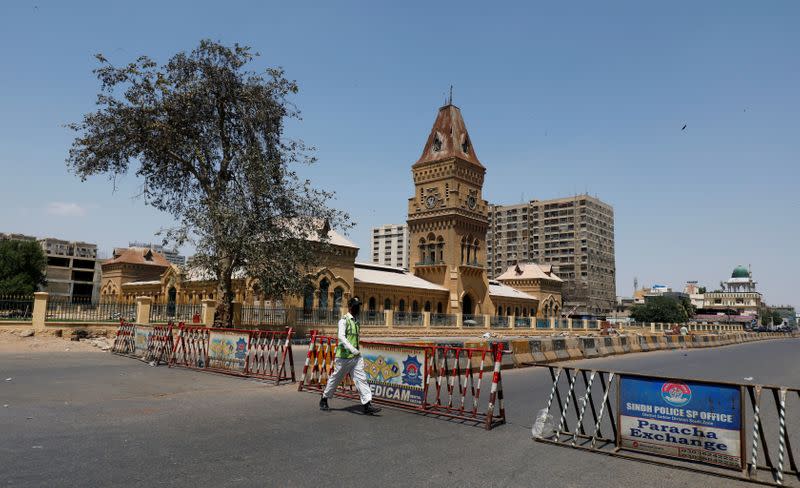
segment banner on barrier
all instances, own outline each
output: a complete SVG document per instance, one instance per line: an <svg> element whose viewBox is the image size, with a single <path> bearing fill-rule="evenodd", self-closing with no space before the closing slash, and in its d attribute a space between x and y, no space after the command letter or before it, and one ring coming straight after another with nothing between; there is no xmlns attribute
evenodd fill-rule
<svg viewBox="0 0 800 488"><path fill-rule="evenodd" d="M739 470L744 466L742 442L742 391L738 386L691 381L680 381L657 378L621 375L619 387L619 429L618 446L626 449L716 465Z"/></svg>
<svg viewBox="0 0 800 488"><path fill-rule="evenodd" d="M390 401L404 403L414 406L422 406L425 402L425 385L427 374L426 348L419 346L398 346L374 343L361 348L365 371L373 396Z"/></svg>
<svg viewBox="0 0 800 488"><path fill-rule="evenodd" d="M138 357L144 357L147 352L148 338L153 331L152 327L137 325L136 324L134 334L134 349L133 354Z"/></svg>
<svg viewBox="0 0 800 488"><path fill-rule="evenodd" d="M230 331L218 330L212 330L209 337L208 356L207 368L212 369L216 369L241 373L245 371L250 332L237 330Z"/></svg>

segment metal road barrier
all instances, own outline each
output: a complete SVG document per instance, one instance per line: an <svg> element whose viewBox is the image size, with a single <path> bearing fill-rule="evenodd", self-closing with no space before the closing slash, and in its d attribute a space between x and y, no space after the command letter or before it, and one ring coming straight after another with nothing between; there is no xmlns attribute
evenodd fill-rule
<svg viewBox="0 0 800 488"><path fill-rule="evenodd" d="M172 323L162 326L140 325L121 321L111 351L116 354L140 359L156 366L161 363L193 369L272 380L278 384L282 381L296 381L291 344L293 333L291 328L284 331L246 330L190 326L180 323L176 328Z"/></svg>
<svg viewBox="0 0 800 488"><path fill-rule="evenodd" d="M173 325L170 321L167 325L145 326L128 323L121 319L111 351L116 354L134 358L157 365L161 363L167 364L173 348Z"/></svg>
<svg viewBox="0 0 800 488"><path fill-rule="evenodd" d="M505 422L501 369L504 351L501 343L485 347L466 347L461 345L420 344L361 341L360 346L368 382L372 391L374 402L419 413L443 417L481 425L488 430ZM322 392L334 368L334 352L338 342L336 337L322 335L313 330L302 375L298 384L298 391ZM347 376L336 390L335 396L352 399L359 398L351 379Z"/></svg>
<svg viewBox="0 0 800 488"><path fill-rule="evenodd" d="M181 325L178 329L168 366L179 366L193 369L216 372L240 376L251 377L273 380L278 384L282 381L295 382L295 375L291 343L293 331L290 327L285 331L244 330Z"/></svg>
<svg viewBox="0 0 800 488"><path fill-rule="evenodd" d="M538 412L534 426L535 440L610 455L762 484L800 486L800 474L791 440L800 441L800 390L781 386L711 381L555 366L540 366L548 368L553 383L544 408Z"/></svg>
<svg viewBox="0 0 800 488"><path fill-rule="evenodd" d="M111 350L113 353L123 355L132 355L135 350L135 324L125 322L124 320L120 320L120 324L116 333L115 339Z"/></svg>

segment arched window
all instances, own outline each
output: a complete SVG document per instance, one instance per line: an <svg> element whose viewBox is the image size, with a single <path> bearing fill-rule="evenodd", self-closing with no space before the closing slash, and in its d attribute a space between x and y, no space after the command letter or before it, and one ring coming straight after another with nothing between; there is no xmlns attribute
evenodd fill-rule
<svg viewBox="0 0 800 488"><path fill-rule="evenodd" d="M506 308L506 315L510 316L511 314L511 308L512 307L508 306Z"/></svg>
<svg viewBox="0 0 800 488"><path fill-rule="evenodd" d="M523 317L527 317L528 316L528 312L527 308L523 308Z"/></svg>
<svg viewBox="0 0 800 488"><path fill-rule="evenodd" d="M343 295L343 291L344 291L342 287L337 287L334 289L333 300L333 309L337 311L341 309L342 305Z"/></svg>
<svg viewBox="0 0 800 488"><path fill-rule="evenodd" d="M518 307L515 307L515 311L514 316L516 317L520 315L520 311Z"/></svg>
<svg viewBox="0 0 800 488"><path fill-rule="evenodd" d="M476 265L478 264L479 241L477 239L474 241L473 258L473 264Z"/></svg>
<svg viewBox="0 0 800 488"><path fill-rule="evenodd" d="M424 238L420 238L419 243L419 261L424 264L426 260L426 242Z"/></svg>
<svg viewBox="0 0 800 488"><path fill-rule="evenodd" d="M392 310L392 306L391 301L388 297L384 301L384 310Z"/></svg>
<svg viewBox="0 0 800 488"><path fill-rule="evenodd" d="M368 303L368 310L371 311L375 311L376 307L376 301L375 297L370 297Z"/></svg>
<svg viewBox="0 0 800 488"><path fill-rule="evenodd" d="M553 315L554 317L558 317L559 315L559 308L556 304L553 309Z"/></svg>
<svg viewBox="0 0 800 488"><path fill-rule="evenodd" d="M416 313L419 312L419 306L418 301L414 300L412 303L412 312Z"/></svg>
<svg viewBox="0 0 800 488"><path fill-rule="evenodd" d="M437 312L438 314L442 314L443 312L443 304L440 302L438 302L437 305Z"/></svg>
<svg viewBox="0 0 800 488"><path fill-rule="evenodd" d="M313 309L314 297L314 287L311 285L307 285L304 290L304 294L303 309L305 311L309 311Z"/></svg>
<svg viewBox="0 0 800 488"><path fill-rule="evenodd" d="M437 249L438 261L443 263L444 259L444 240L442 236L439 236L437 240Z"/></svg>
<svg viewBox="0 0 800 488"><path fill-rule="evenodd" d="M404 299L400 299L398 303L398 311L401 312L405 312L405 301Z"/></svg>
<svg viewBox="0 0 800 488"><path fill-rule="evenodd" d="M502 306L498 306L497 310L497 314L498 316L502 316L503 314L503 308Z"/></svg>
<svg viewBox="0 0 800 488"><path fill-rule="evenodd" d="M328 294L330 283L327 279L323 279L319 285L319 289L318 308L323 310L328 308Z"/></svg>
<svg viewBox="0 0 800 488"><path fill-rule="evenodd" d="M430 301L426 301L425 304L424 309L426 312L430 312L431 310L431 305Z"/></svg>

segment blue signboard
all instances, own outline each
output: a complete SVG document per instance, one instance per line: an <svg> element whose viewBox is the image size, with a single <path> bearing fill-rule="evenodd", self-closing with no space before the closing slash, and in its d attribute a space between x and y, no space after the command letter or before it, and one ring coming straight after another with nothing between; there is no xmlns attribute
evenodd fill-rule
<svg viewBox="0 0 800 488"><path fill-rule="evenodd" d="M425 398L426 351L424 347L369 343L364 345L361 349L367 381L374 397L415 406L423 406Z"/></svg>
<svg viewBox="0 0 800 488"><path fill-rule="evenodd" d="M742 411L740 386L623 375L620 379L619 441L620 447L652 454L673 457L738 469L743 467L741 443Z"/></svg>

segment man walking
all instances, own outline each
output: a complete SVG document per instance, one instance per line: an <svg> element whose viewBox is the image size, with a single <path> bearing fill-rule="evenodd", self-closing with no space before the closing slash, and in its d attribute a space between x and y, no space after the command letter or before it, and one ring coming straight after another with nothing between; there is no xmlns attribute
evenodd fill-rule
<svg viewBox="0 0 800 488"><path fill-rule="evenodd" d="M363 361L359 349L360 324L356 318L360 312L360 300L355 296L348 301L348 313L338 321L338 344L335 350L335 357L334 370L328 381L319 404L322 411L329 411L328 399L333 397L336 388L343 378L349 373L354 381L360 397L364 414L374 414L382 410L371 405L372 394L366 378Z"/></svg>

